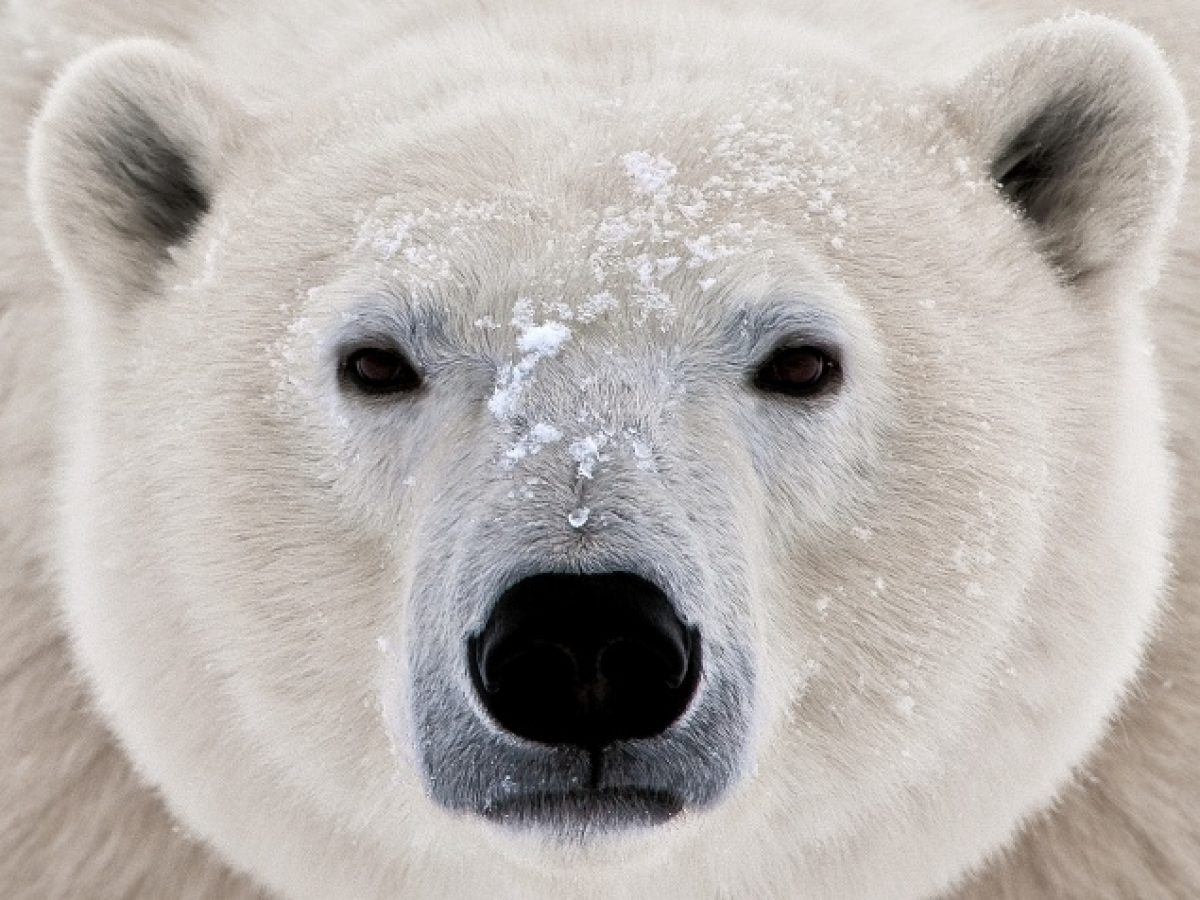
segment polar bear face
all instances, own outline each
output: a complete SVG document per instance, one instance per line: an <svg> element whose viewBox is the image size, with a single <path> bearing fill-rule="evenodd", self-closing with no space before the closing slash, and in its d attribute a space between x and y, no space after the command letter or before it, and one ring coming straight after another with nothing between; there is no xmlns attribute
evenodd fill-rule
<svg viewBox="0 0 1200 900"><path fill-rule="evenodd" d="M785 822L789 848L845 839L865 821L911 822L913 806L942 801L968 779L1021 813L1046 795L1094 739L1133 668L1161 586L1167 492L1157 399L1137 295L1149 278L1178 184L1183 142L1178 100L1152 51L1124 28L1085 20L1031 30L951 90L901 91L843 63L762 72L742 85L667 86L649 102L516 89L502 98L387 121L323 103L285 120L248 114L188 57L147 42L113 46L77 64L53 95L35 134L32 185L42 230L72 294L81 399L65 492L64 557L74 642L109 720L179 813L236 858L228 817L194 797L196 774L246 767L263 797L302 797L306 816L368 835L394 856L415 853L419 833L486 833L507 849L558 859L720 841L733 848L771 822ZM375 69L358 77L386 93Z"/></svg>

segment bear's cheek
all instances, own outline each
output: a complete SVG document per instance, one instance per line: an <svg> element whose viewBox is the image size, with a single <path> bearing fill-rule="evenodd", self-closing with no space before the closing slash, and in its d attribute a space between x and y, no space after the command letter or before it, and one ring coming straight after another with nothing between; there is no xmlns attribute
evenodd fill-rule
<svg viewBox="0 0 1200 900"><path fill-rule="evenodd" d="M986 694L1012 667L1006 651L1028 614L1023 596L1035 569L1053 496L1039 430L1044 410L1027 396L1019 414L986 405L954 416L912 416L917 426L896 426L894 448L855 491L854 515L840 518L841 525L815 531L795 513L795 501L768 516L773 527L758 566L766 573L759 602L770 628L762 632L763 772L778 764L802 779L810 796L824 796L833 808L855 809L862 787L873 785L880 792L935 779L975 723ZM998 384L1000 395L1018 395L1013 385Z"/></svg>

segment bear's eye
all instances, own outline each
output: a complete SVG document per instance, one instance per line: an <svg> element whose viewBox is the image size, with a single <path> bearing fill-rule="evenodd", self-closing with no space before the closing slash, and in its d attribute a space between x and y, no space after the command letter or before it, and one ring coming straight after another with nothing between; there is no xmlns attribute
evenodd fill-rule
<svg viewBox="0 0 1200 900"><path fill-rule="evenodd" d="M805 345L778 347L756 371L753 380L754 386L761 391L800 398L807 398L825 392L835 386L840 379L840 364L829 352L818 347Z"/></svg>
<svg viewBox="0 0 1200 900"><path fill-rule="evenodd" d="M342 364L342 373L346 382L365 394L380 395L414 391L421 386L422 379L412 364L401 353L388 349L368 347L354 350L344 357Z"/></svg>

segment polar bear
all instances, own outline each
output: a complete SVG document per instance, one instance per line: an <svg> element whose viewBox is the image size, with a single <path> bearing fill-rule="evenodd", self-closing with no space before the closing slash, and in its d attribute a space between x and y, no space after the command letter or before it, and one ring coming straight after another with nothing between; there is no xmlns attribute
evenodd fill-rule
<svg viewBox="0 0 1200 900"><path fill-rule="evenodd" d="M0 882L6 896L383 897L1175 897L1200 892L1200 769L1198 421L1197 203L1185 188L1186 107L1163 56L1142 32L1095 14L1038 22L1049 7L960 2L691 4L381 3L17 2L2 19L0 390L0 647ZM1200 79L1181 4L1141 11L1192 91Z"/></svg>

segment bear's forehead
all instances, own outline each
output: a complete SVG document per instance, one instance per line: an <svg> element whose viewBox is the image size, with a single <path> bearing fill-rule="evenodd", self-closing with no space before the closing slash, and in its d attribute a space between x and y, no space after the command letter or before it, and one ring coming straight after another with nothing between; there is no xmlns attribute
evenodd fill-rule
<svg viewBox="0 0 1200 900"><path fill-rule="evenodd" d="M479 185L473 193L440 199L418 191L380 192L358 209L352 253L355 267L409 295L430 295L483 277L504 284L511 302L537 304L563 318L586 323L620 306L634 311L636 320L673 317L679 297L721 290L723 275L739 268L760 270L801 235L808 249L835 257L853 242L855 208L846 195L871 180L900 178L911 162L898 153L880 153L879 137L896 111L876 101L839 105L818 94L786 100L777 89L761 89L739 112L690 117L684 130L659 108L656 119L614 106L599 110L600 123L567 141L553 166L545 166L545 147L528 155L543 162L522 170L520 149L510 152L512 169L500 169L493 178L463 178L461 183ZM640 127L629 127L629 117L640 118Z"/></svg>

